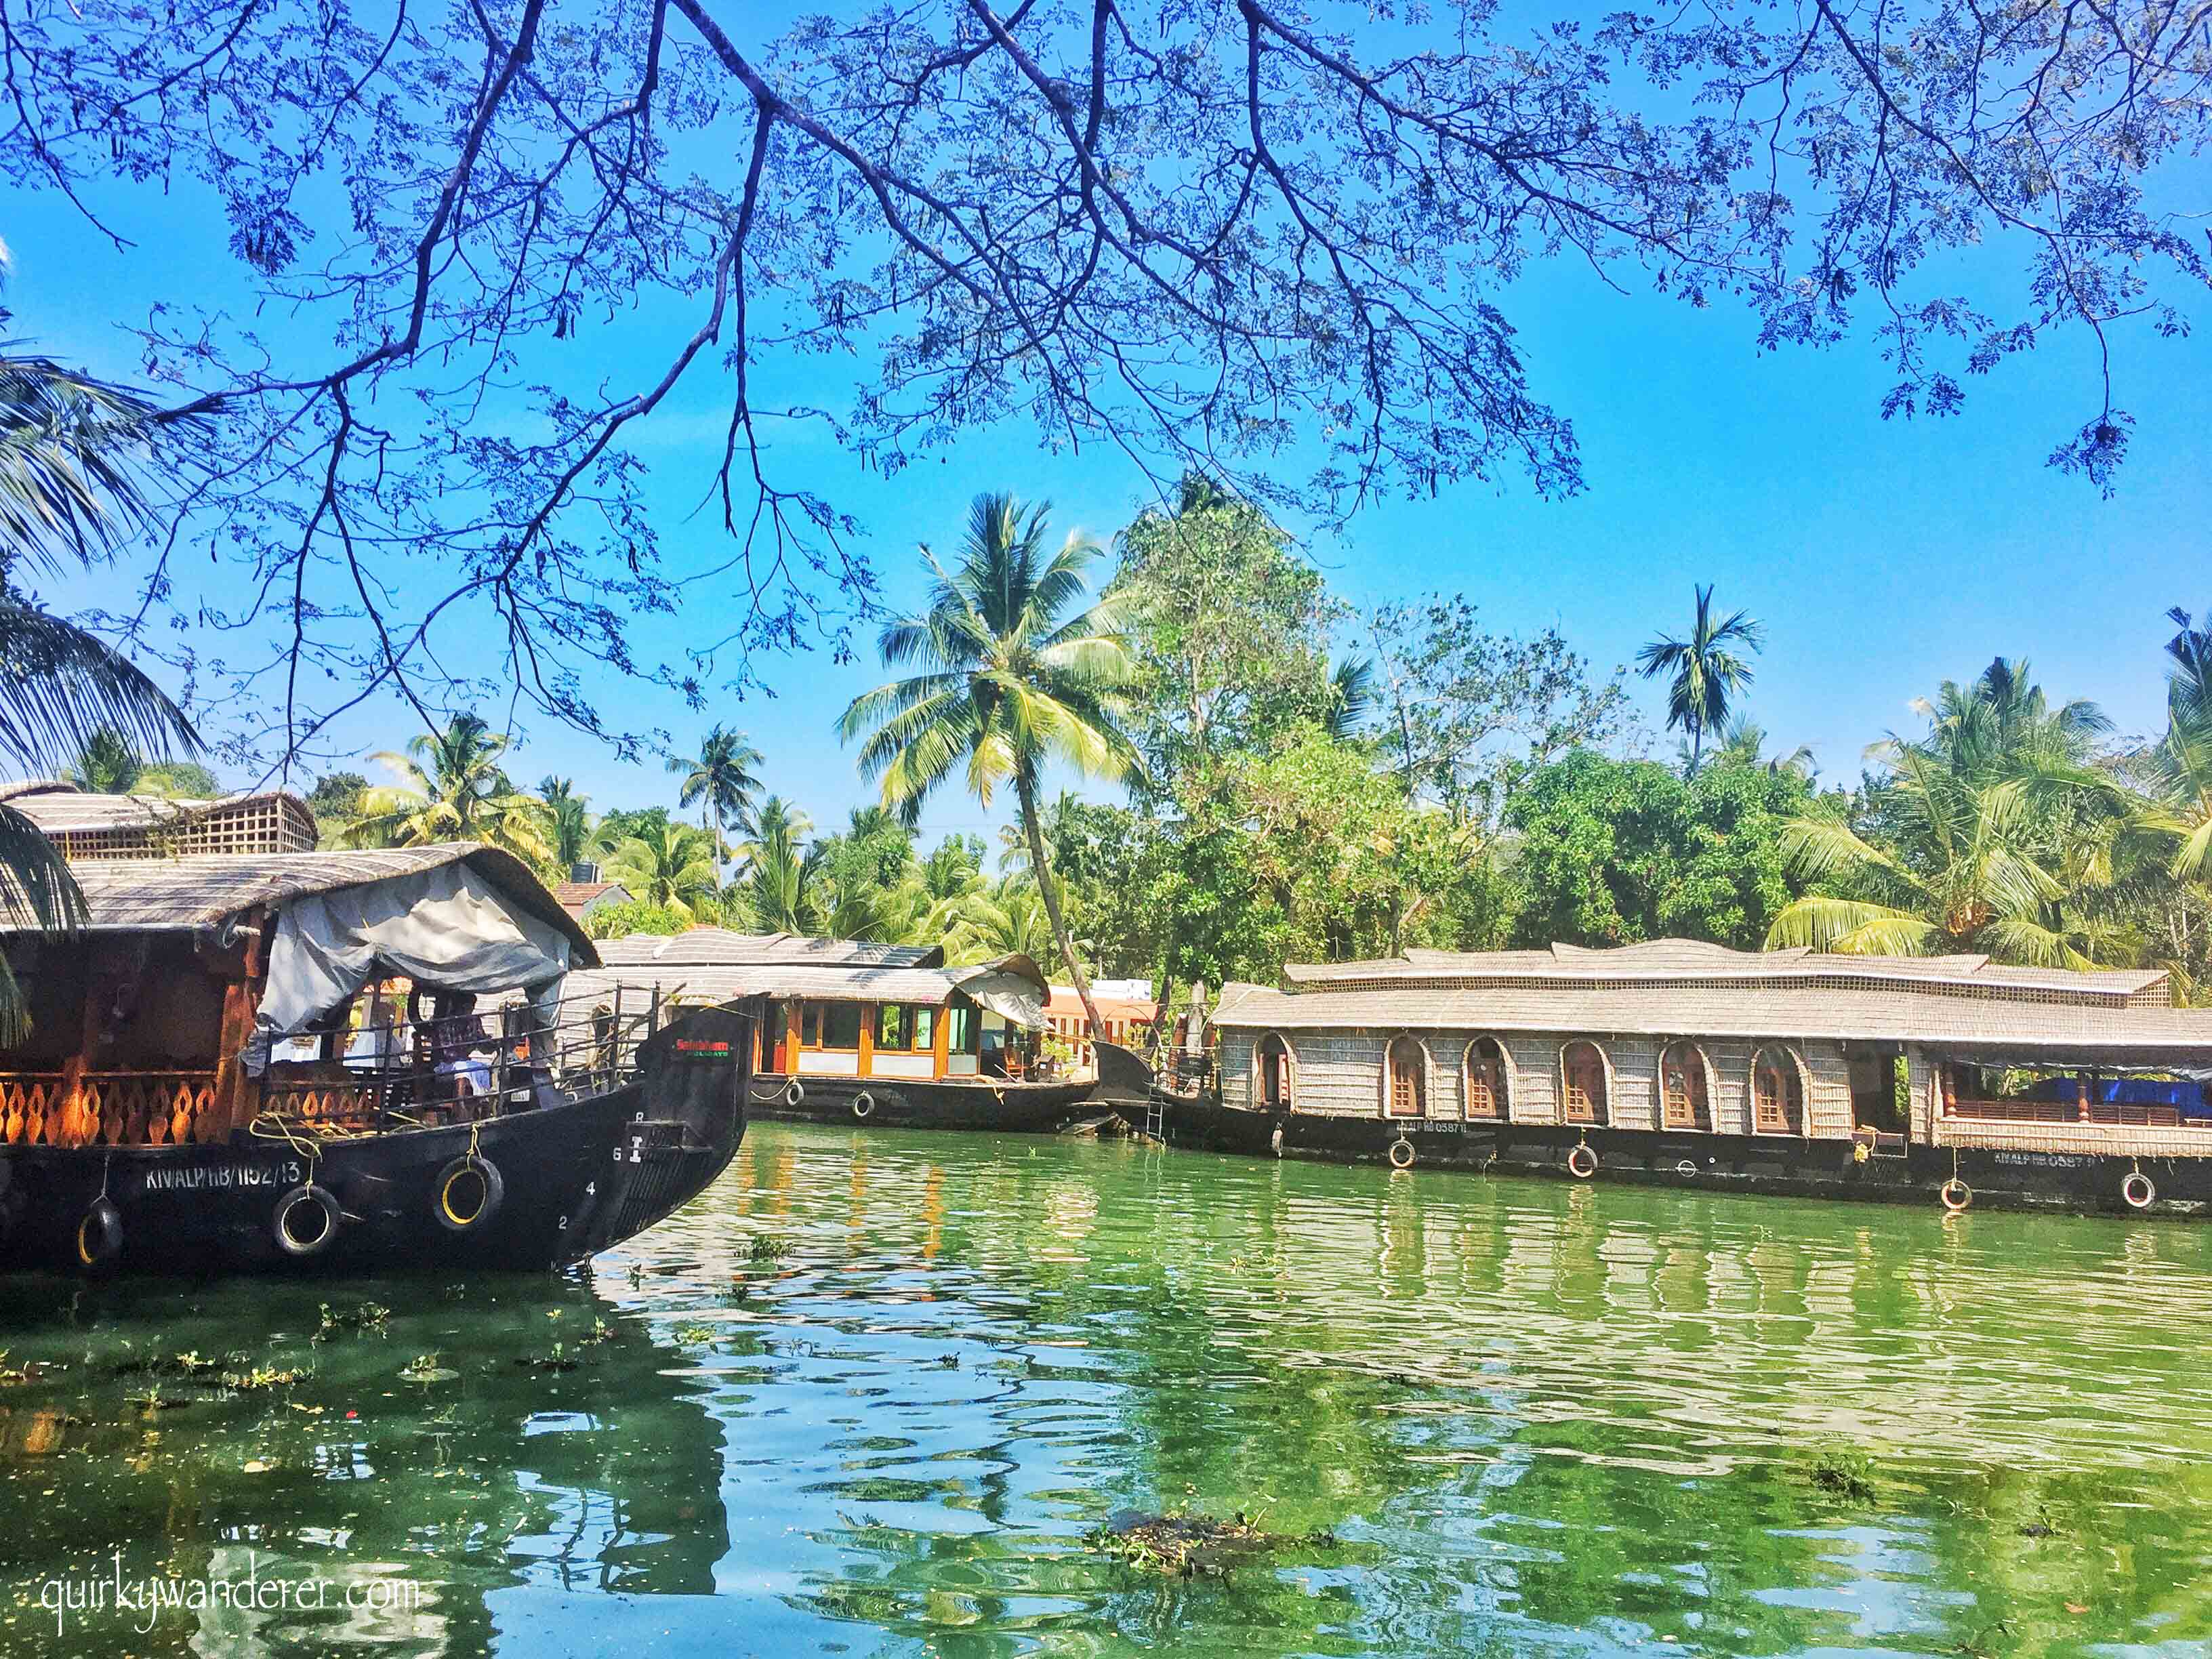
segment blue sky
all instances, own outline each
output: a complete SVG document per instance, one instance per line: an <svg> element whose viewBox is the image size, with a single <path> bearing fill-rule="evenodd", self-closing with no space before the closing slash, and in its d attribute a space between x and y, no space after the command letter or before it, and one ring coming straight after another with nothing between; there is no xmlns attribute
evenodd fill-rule
<svg viewBox="0 0 2212 1659"><path fill-rule="evenodd" d="M1516 478L1376 507L1309 549L1341 595L1363 606L1431 589L1465 591L1497 629L1557 626L1603 671L1626 662L1654 633L1685 628L1694 581L1765 621L1769 641L1748 705L1783 748L1809 743L1830 778L1854 778L1863 744L1911 720L1906 702L2003 653L2027 656L2054 696L2094 697L2128 731L2158 724L2166 608L2211 606L2212 343L2117 334L2116 397L2138 422L2115 500L2045 467L2045 455L2094 410L2094 364L2087 339L2063 333L1971 386L1965 412L1942 422L1881 420L1887 373L1869 343L1762 355L1747 313L1602 289L1577 264L1540 262L1504 296L1540 394L1577 422L1589 488L1572 501L1542 501ZM238 305L243 300L213 216L183 187L110 198L140 249L121 257L53 198L0 194L0 228L14 254L13 330L52 356L127 377L133 358L115 325L164 296ZM893 605L912 602L923 586L915 542L952 543L970 495L994 488L1054 501L1055 523L1109 539L1146 497L1147 481L1118 453L1053 455L1026 429L980 432L887 480L823 440L791 434L775 451L785 474L858 516ZM869 796L830 729L844 702L879 678L866 642L858 663L839 666L821 652L760 665L775 693L715 708L765 751L767 782L829 824ZM719 453L724 407L714 374L701 372L638 441L663 490L665 533L703 545L720 534L708 514L690 518ZM671 800L659 765L624 766L596 744L537 720L514 764L517 775L572 775L600 806ZM1968 294L2012 301L2023 279L2021 246L1998 244L1958 268ZM706 724L668 696L603 674L599 692L682 735ZM415 728L412 714L392 702L356 717L346 735L363 750L392 745ZM850 400L852 368L815 363L782 389L835 408ZM616 329L575 343L618 382L639 363L635 333ZM925 817L925 835L987 828L1003 816L947 796ZM645 655L714 622L713 595L701 595L698 612L642 635ZM1656 689L1634 681L1632 692L1655 729L1661 718Z"/></svg>

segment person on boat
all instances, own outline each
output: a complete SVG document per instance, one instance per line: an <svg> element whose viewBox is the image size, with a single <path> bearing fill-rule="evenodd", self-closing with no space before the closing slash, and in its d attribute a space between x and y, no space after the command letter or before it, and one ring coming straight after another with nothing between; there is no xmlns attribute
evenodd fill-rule
<svg viewBox="0 0 2212 1659"><path fill-rule="evenodd" d="M476 999L472 994L441 992L434 994L429 1034L433 1066L436 1074L458 1079L457 1093L462 1096L485 1094L492 1089L492 1074L489 1064L476 1052L489 1043L482 1019L475 1012Z"/></svg>

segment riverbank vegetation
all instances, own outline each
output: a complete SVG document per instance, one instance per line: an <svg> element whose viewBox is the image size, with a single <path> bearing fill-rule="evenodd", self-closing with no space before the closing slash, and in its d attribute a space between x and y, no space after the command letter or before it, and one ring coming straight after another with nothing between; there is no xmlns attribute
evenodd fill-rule
<svg viewBox="0 0 2212 1659"><path fill-rule="evenodd" d="M2122 733L2093 705L2045 690L2025 659L2002 656L1914 702L1917 729L1876 737L1850 778L1818 773L1808 752L1771 742L1749 709L1765 630L1699 587L1679 637L1662 634L1641 654L1680 744L1638 720L1626 667L1601 668L1555 629L1523 635L1493 630L1467 594L1409 595L1362 611L1338 592L1259 507L1194 474L1170 506L1140 512L1105 550L1073 541L1048 554L1045 510L987 497L923 613L886 628L882 654L898 677L854 703L842 726L884 798L829 829L771 788L775 764L726 725L671 763L674 802L597 809L564 778L518 784L507 738L470 714L371 761L389 781L333 773L311 795L332 843L356 847L464 837L502 845L556 879L587 860L631 897L593 912L593 932L662 931L699 923L945 945L959 963L1020 951L1092 975L1149 977L1169 987L1275 977L1285 961L1686 936L1746 949L1801 946L1863 953L1983 952L2007 963L2165 966L2191 1000L2207 989L2212 905L2212 631L2176 610L2166 661L2170 718L2163 732ZM969 834L924 843L913 829L920 801L948 785L988 803L1000 783L1017 798L996 848ZM1046 784L1089 776L1089 793Z"/></svg>

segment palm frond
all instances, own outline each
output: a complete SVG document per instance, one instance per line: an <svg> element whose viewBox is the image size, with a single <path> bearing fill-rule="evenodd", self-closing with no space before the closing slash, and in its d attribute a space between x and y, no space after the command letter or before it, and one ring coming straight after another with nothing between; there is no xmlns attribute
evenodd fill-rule
<svg viewBox="0 0 2212 1659"><path fill-rule="evenodd" d="M116 733L138 754L161 758L204 752L188 718L154 681L104 641L27 603L0 583L0 673L7 682L7 694L0 699L0 751L24 771L52 770L105 732Z"/></svg>

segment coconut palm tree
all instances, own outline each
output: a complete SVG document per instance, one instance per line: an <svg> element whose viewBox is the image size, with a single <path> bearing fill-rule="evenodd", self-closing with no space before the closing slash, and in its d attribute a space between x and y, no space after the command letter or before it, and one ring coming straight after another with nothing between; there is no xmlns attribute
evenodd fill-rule
<svg viewBox="0 0 2212 1659"><path fill-rule="evenodd" d="M1087 776L1121 780L1138 771L1138 752L1121 725L1135 666L1111 605L1101 604L1067 615L1085 590L1085 570L1100 552L1095 543L1071 532L1055 555L1045 553L1047 505L1026 508L1010 495L986 494L975 499L958 567L949 573L922 548L936 581L927 611L886 626L878 646L887 667L918 664L923 672L865 693L848 708L838 727L842 738L862 740L858 759L863 776L881 779L883 802L913 825L927 798L954 772L987 809L999 785L1012 782L1042 899L1066 967L1097 1037L1104 1030L1070 939L1045 851L1037 809L1043 766L1055 760Z"/></svg>
<svg viewBox="0 0 2212 1659"><path fill-rule="evenodd" d="M2179 629L2166 648L2173 663L2168 676L2169 727L2150 757L2149 784L2152 798L2141 817L2142 827L2172 846L2167 872L2178 881L2203 884L2212 881L2212 612L2204 629L2194 628L2189 613L2178 608L2169 613Z"/></svg>
<svg viewBox="0 0 2212 1659"><path fill-rule="evenodd" d="M1055 933L1035 883L1024 873L1006 876L951 904L945 934L949 962L957 966L993 961L1011 954L1024 954L1041 962L1048 958L1055 948Z"/></svg>
<svg viewBox="0 0 2212 1659"><path fill-rule="evenodd" d="M2028 780L1961 776L1917 745L1900 745L1881 806L1891 846L1878 846L1861 836L1839 811L1827 804L1784 826L1780 848L1793 873L1808 882L1838 881L1869 896L1802 896L1778 913L1765 942L1768 949L1802 946L1851 955L1936 955L1973 951L2009 963L2093 968L2099 933L2079 903L2083 890L2111 878L2108 855L2099 868L2070 859L2058 848Z"/></svg>
<svg viewBox="0 0 2212 1659"><path fill-rule="evenodd" d="M587 854L602 845L594 834L587 797L575 793L572 781L550 774L540 781L537 791L545 810L545 831L552 860L563 876Z"/></svg>
<svg viewBox="0 0 2212 1659"><path fill-rule="evenodd" d="M0 762L25 775L56 772L104 730L114 732L137 754L198 754L201 745L187 716L153 681L102 640L48 612L16 586L17 572L26 567L52 574L96 563L145 522L145 483L160 436L173 427L153 402L39 358L8 351L0 340ZM20 924L57 932L82 921L83 900L56 848L25 816L0 804L0 914ZM0 1042L15 1042L28 1032L24 1003L3 957L0 957Z"/></svg>
<svg viewBox="0 0 2212 1659"><path fill-rule="evenodd" d="M446 841L470 841L499 847L533 864L544 865L550 858L543 802L516 787L498 763L509 745L507 734L490 732L483 718L465 711L440 732L418 735L410 742L405 753L380 752L370 757L393 773L395 782L363 791L360 817L343 833L347 846L418 845Z"/></svg>
<svg viewBox="0 0 2212 1659"><path fill-rule="evenodd" d="M760 781L754 769L764 757L739 733L717 725L709 730L696 758L672 757L666 763L667 771L680 776L679 805L700 805L702 828L710 832L713 842L714 890L720 896L722 866L727 855L725 834L729 828L748 829Z"/></svg>
<svg viewBox="0 0 2212 1659"><path fill-rule="evenodd" d="M1376 665L1367 659L1355 658L1340 662L1331 673L1322 723L1330 736L1342 741L1354 737L1373 707L1376 693Z"/></svg>
<svg viewBox="0 0 2212 1659"><path fill-rule="evenodd" d="M87 793L119 795L131 793L140 782L145 768L125 734L112 726L104 726L93 732L61 776Z"/></svg>
<svg viewBox="0 0 2212 1659"><path fill-rule="evenodd" d="M1747 714L1734 715L1721 731L1710 758L1716 767L1738 766L1765 770L1771 774L1791 773L1810 781L1818 770L1811 748L1802 744L1786 756L1770 757L1765 752L1767 736L1765 729ZM1695 769L1688 744L1684 744L1679 753L1686 771Z"/></svg>
<svg viewBox="0 0 2212 1659"><path fill-rule="evenodd" d="M701 901L717 895L712 839L708 832L672 823L648 833L626 838L615 848L607 872L641 902L667 908L688 918L695 915Z"/></svg>
<svg viewBox="0 0 2212 1659"><path fill-rule="evenodd" d="M753 925L763 932L798 933L808 931L808 863L802 843L813 827L807 815L780 796L769 795L754 816L754 837L738 849L743 862L743 904L750 915Z"/></svg>
<svg viewBox="0 0 2212 1659"><path fill-rule="evenodd" d="M1763 647L1764 626L1741 610L1716 623L1711 609L1712 586L1693 586L1695 606L1692 629L1683 641L1665 635L1642 648L1638 658L1644 678L1669 676L1668 726L1680 726L1690 735L1690 772L1698 769L1705 736L1726 725L1733 698L1750 685L1755 675L1749 659Z"/></svg>
<svg viewBox="0 0 2212 1659"><path fill-rule="evenodd" d="M2085 781L2099 741L2112 730L2112 723L2091 701L2076 700L2052 708L2026 660L1997 657L1966 686L1945 680L1935 699L1915 699L1911 707L1929 721L1930 730L1917 746L1960 775L1984 778L2058 778L2075 784ZM1893 735L1869 750L1870 759L1888 760L1905 744Z"/></svg>

